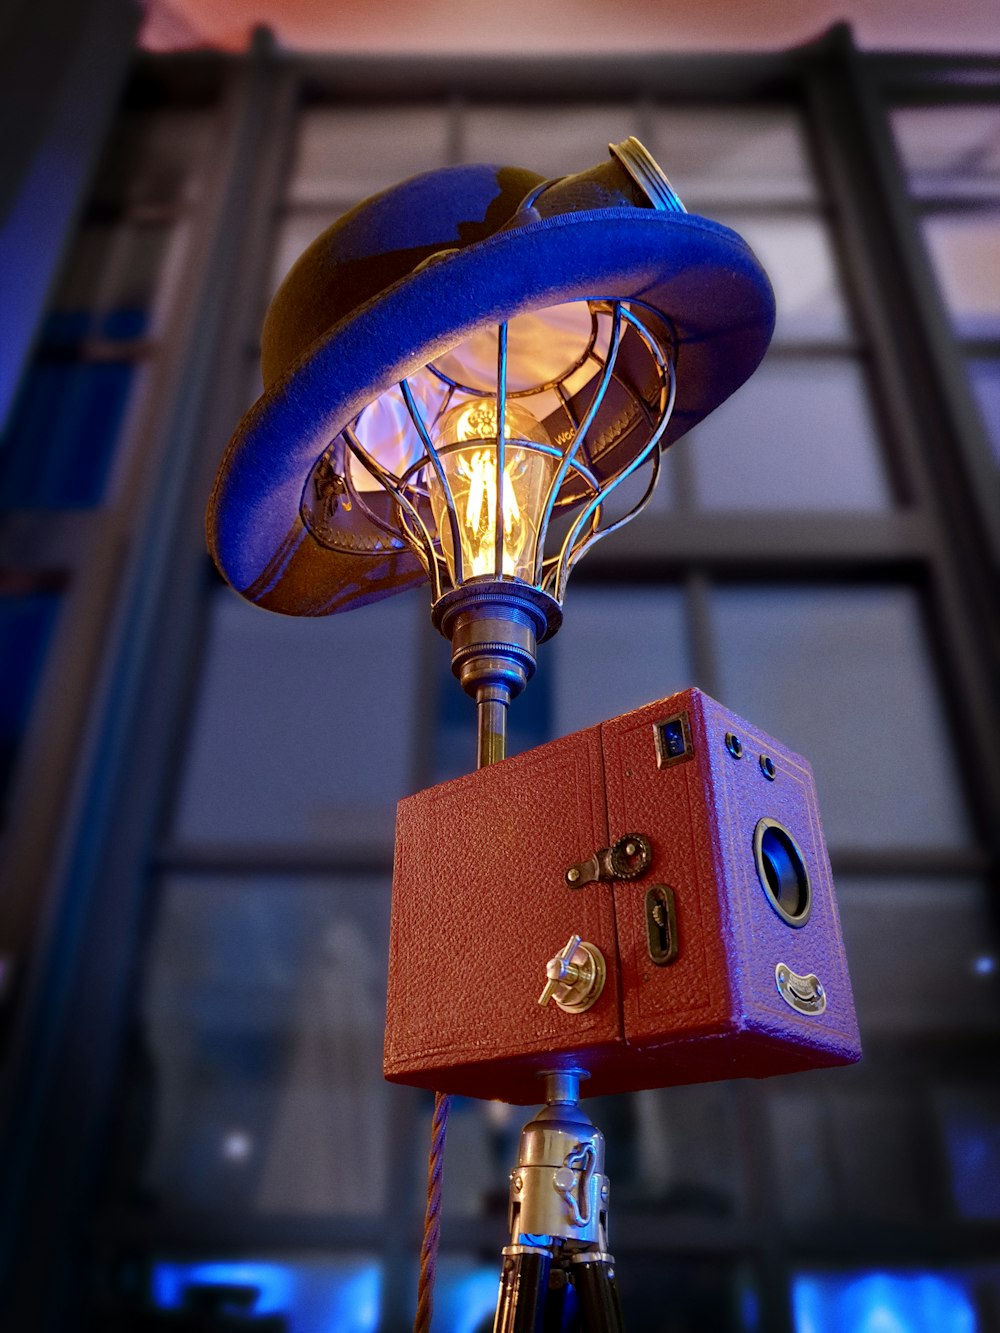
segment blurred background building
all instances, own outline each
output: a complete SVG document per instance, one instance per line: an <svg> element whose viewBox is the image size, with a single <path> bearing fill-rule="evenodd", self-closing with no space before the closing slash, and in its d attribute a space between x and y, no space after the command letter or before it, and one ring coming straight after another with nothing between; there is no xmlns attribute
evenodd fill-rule
<svg viewBox="0 0 1000 1333"><path fill-rule="evenodd" d="M201 519L215 467L234 424L259 391L256 341L270 293L312 237L357 200L416 171L469 160L503 160L557 176L601 161L608 141L639 135L692 209L729 223L750 240L774 280L780 312L774 346L752 382L668 455L664 487L646 514L584 561L571 582L565 623L512 716L512 749L525 748L695 682L814 760L867 1055L853 1070L636 1094L591 1109L609 1137L613 1238L630 1331L663 1333L997 1333L1000 1322L1000 962L995 866L1000 740L991 700L1000 502L1000 38L992 5L863 7L855 30L767 5L751 31L742 6L701 5L699 18L633 0L614 18L566 2L545 10L469 7L461 22L441 7L275 5L278 32L297 54L260 33L249 46L240 7L155 4L144 17L125 0L18 0L0 21L3 114L0 606L1 891L0 896L0 1323L10 1333L176 1329L397 1333L412 1317L430 1098L382 1082L380 1070L394 803L401 796L473 765L473 708L450 678L448 647L430 627L424 590L330 621L287 621L243 604L217 580L205 555ZM490 1326L517 1112L466 1101L451 1117L437 1329L446 1333Z"/></svg>

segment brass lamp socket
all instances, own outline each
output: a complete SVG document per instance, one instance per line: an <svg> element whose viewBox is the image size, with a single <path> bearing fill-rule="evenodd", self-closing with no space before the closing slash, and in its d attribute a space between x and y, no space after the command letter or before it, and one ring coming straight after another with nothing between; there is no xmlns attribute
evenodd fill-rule
<svg viewBox="0 0 1000 1333"><path fill-rule="evenodd" d="M519 694L536 669L536 644L554 634L562 619L561 609L553 597L521 581L490 578L470 581L442 597L432 609L433 624L452 642L452 670L468 694L481 699L485 692L505 695L508 700Z"/></svg>

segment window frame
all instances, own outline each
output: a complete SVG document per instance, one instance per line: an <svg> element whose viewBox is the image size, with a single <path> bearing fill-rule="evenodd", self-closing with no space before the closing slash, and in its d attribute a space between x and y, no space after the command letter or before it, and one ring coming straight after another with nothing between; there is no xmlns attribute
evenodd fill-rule
<svg viewBox="0 0 1000 1333"><path fill-rule="evenodd" d="M220 97L220 171L194 217L196 236L165 358L145 418L155 440L113 512L58 516L42 557L27 554L38 516L25 515L0 537L0 563L21 569L69 569L71 595L53 645L18 775L18 821L5 855L22 888L20 918L7 906L8 947L31 958L6 1076L8 1143L25 1155L10 1202L39 1201L15 1253L38 1256L12 1273L21 1310L37 1309L42 1272L86 1225L92 1245L115 1257L137 1242L149 1252L345 1251L381 1246L384 1326L403 1326L410 1302L413 1211L389 1206L368 1232L345 1220L154 1217L111 1194L86 1222L98 1187L93 1173L64 1175L74 1161L98 1162L109 1137L121 1057L136 1008L155 909L153 882L164 874L241 874L253 868L304 876L340 868L337 853L279 847L263 866L254 850L177 845L164 832L181 765L180 720L191 714L210 575L203 552L201 511L222 444L244 405L247 352L258 340L262 296L241 275L266 272L298 107L320 103L431 103L448 108L455 155L464 106L529 97L547 104L616 102L693 104L785 101L801 109L837 231L839 256L860 326L891 468L906 503L891 513L814 516L674 512L655 538L633 526L594 553L573 577L580 583L681 581L697 679L710 693L715 673L707 603L715 581L869 580L913 583L924 598L941 690L963 760L978 840L967 854L933 861L935 871L979 871L989 865L988 829L1000 802L1000 773L993 745L987 577L1000 546L985 522L978 420L913 218L887 117L901 97L953 98L959 77L978 80L969 96L1000 98L1000 61L863 55L842 27L810 47L774 55L541 60L359 59L280 56L261 39L247 60L139 57L135 86L176 93L213 87ZM747 1174L747 1216L711 1226L627 1211L613 1220L619 1252L714 1255L750 1263L758 1278L762 1327L791 1333L790 1281L810 1263L930 1262L952 1266L996 1255L1000 1224L950 1220L900 1239L871 1224L836 1224L808 1237L771 1215L776 1176L763 1087L737 1087ZM395 1088L388 1172L413 1191L421 1157L419 1094ZM880 1081L938 1068L948 1053L888 1043ZM444 1253L495 1248L493 1220L445 1219ZM900 856L842 855L834 870L889 876L915 869ZM81 1288L81 1269L70 1264L51 1298L71 1310ZM957 438L964 469L942 475L939 440ZM392 861L383 847L358 867L389 874ZM86 1097L70 1098L75 1072L90 1067ZM417 762L414 787L430 780Z"/></svg>

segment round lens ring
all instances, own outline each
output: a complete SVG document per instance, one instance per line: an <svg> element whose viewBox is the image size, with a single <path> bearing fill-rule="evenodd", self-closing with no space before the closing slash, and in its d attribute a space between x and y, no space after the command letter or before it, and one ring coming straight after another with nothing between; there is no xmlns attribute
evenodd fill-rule
<svg viewBox="0 0 1000 1333"><path fill-rule="evenodd" d="M754 831L754 853L758 877L772 907L785 922L796 927L802 927L808 921L811 909L811 888L808 870L800 849L789 831L774 819L764 818L759 821Z"/></svg>

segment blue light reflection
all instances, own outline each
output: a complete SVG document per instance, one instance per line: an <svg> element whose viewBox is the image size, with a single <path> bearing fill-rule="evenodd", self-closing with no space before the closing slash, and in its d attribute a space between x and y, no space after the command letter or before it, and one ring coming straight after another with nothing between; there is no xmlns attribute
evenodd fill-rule
<svg viewBox="0 0 1000 1333"><path fill-rule="evenodd" d="M457 1276L451 1276L446 1273L440 1274L436 1291L434 1325L435 1333L473 1333L487 1322L491 1326L497 1303L499 1271L496 1265L468 1270Z"/></svg>
<svg viewBox="0 0 1000 1333"><path fill-rule="evenodd" d="M977 1333L977 1323L973 1307L964 1285L959 1280L935 1274L904 1274L871 1273L863 1275L801 1275L794 1281L793 1298L796 1333Z"/></svg>
<svg viewBox="0 0 1000 1333"><path fill-rule="evenodd" d="M379 1265L368 1260L325 1262L309 1262L219 1261L192 1263L162 1261L155 1264L152 1277L152 1297L157 1309L184 1309L186 1291L193 1286L233 1286L256 1289L257 1297L249 1307L244 1306L240 1312L255 1315L278 1314L286 1316L291 1333L376 1333L380 1315L381 1275Z"/></svg>

